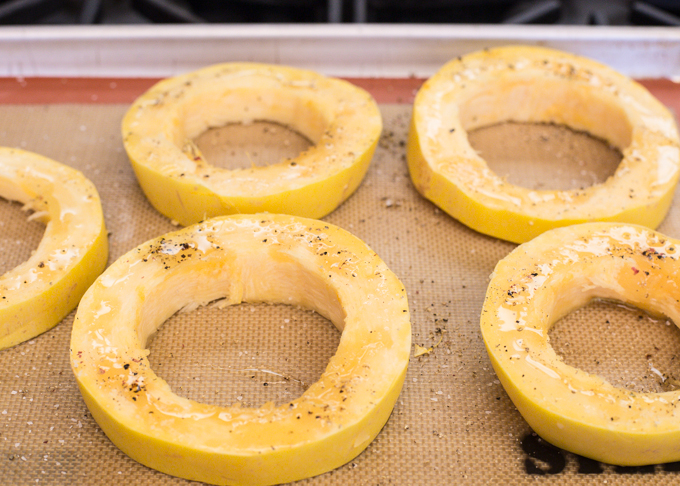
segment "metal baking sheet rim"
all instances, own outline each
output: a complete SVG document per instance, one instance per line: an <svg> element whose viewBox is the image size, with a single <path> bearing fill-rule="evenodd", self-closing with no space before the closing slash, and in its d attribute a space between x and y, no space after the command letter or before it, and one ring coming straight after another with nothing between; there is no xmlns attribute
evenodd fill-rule
<svg viewBox="0 0 680 486"><path fill-rule="evenodd" d="M669 27L647 27L471 25L284 24L201 24L191 25L14 26L0 28L0 77L164 77L220 62L247 61L283 64L316 70L329 75L351 77L428 77L452 58L475 50L506 44L539 44L595 58L632 77L680 79L680 29Z"/></svg>

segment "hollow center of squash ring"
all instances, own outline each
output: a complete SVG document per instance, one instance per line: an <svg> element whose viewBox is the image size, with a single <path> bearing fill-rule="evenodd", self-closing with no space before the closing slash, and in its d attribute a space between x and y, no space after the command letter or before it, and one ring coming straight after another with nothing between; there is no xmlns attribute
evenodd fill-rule
<svg viewBox="0 0 680 486"><path fill-rule="evenodd" d="M621 103L614 96L588 86L556 79L526 79L519 77L505 77L476 88L473 94L469 94L449 116L457 116L467 134L481 128L508 122L561 125L578 132L584 132L600 140L621 152L632 143L632 125ZM573 161L562 159L564 165L573 164ZM527 171L523 170L519 177L524 177ZM445 121L443 126L452 126ZM483 152L480 157L485 158Z"/></svg>
<svg viewBox="0 0 680 486"><path fill-rule="evenodd" d="M45 225L35 219L29 220L30 213L22 209L22 204L17 202L11 202L0 197L0 253L2 257L0 261L0 276L28 260L39 245L45 233Z"/></svg>
<svg viewBox="0 0 680 486"><path fill-rule="evenodd" d="M187 140L194 140L209 129L237 123L246 125L256 121L264 121L288 127L313 143L317 143L328 128L333 117L334 103L322 103L313 93L299 90L293 92L283 88L271 87L265 90L239 88L217 93L212 90L202 90L195 92L190 100L186 100L176 114L174 140L176 145L182 148Z"/></svg>
<svg viewBox="0 0 680 486"><path fill-rule="evenodd" d="M561 125L509 122L506 122L476 129L468 133L469 144L482 156L491 170L496 174L514 185L534 190L569 190L587 187L605 182L607 178L614 174L622 158L621 152L602 141L583 132L577 132Z"/></svg>
<svg viewBox="0 0 680 486"><path fill-rule="evenodd" d="M245 303L229 314L249 313L253 303L279 304L313 310L322 321L329 320L340 330L344 329L346 315L337 294L316 270L297 260L296 256L285 251L260 249L255 246L232 251L228 249L220 250L228 256L202 259L192 258L187 251L180 265L166 264L152 279L144 296L136 328L137 338L142 346L146 346L151 337L164 322L176 320L184 324L182 331L184 338L179 337L180 348L183 339L200 339L203 345L214 346L212 352L232 352L237 354L236 361L244 367L246 362L259 371L256 376L268 375L267 370L283 376L271 375L274 382L293 378L309 385L303 377L310 376L284 366L274 354L286 342L293 346L288 353L296 353L317 345L320 338L305 337L300 342L295 336L306 336L297 327L305 325L296 316L284 317L286 311L262 312L258 315L250 315L233 326L221 318L215 322L219 307ZM223 380L231 380L231 372L241 373L237 370L213 369L213 376ZM187 356L187 362L197 361L196 366L204 366L204 354ZM220 337L211 343L202 326L207 326ZM162 363L168 356L159 355L155 360ZM254 324L250 321L259 318L265 322ZM250 360L238 355L247 351ZM171 321L170 329L180 332ZM213 304L217 309L199 306ZM254 343L266 337L266 343ZM300 394L305 390L295 386Z"/></svg>
<svg viewBox="0 0 680 486"><path fill-rule="evenodd" d="M611 301L596 300L568 314L553 325L549 332L551 346L567 365L603 377L614 386L635 392L658 393L680 389L680 329L667 319L656 317L640 309Z"/></svg>
<svg viewBox="0 0 680 486"><path fill-rule="evenodd" d="M149 343L149 361L154 372L167 381L175 393L198 402L223 406L238 404L252 408L272 402L277 406L298 398L313 383L319 379L337 348L340 335L327 319L312 311L289 305L238 304L221 308L214 306L202 307L191 312L177 314L164 323Z"/></svg>
<svg viewBox="0 0 680 486"><path fill-rule="evenodd" d="M256 121L249 123L231 123L221 127L210 128L201 134L193 141L205 158L212 166L228 169L248 168L268 165L295 158L313 144L309 139L297 132L285 126L270 122L262 121Z"/></svg>

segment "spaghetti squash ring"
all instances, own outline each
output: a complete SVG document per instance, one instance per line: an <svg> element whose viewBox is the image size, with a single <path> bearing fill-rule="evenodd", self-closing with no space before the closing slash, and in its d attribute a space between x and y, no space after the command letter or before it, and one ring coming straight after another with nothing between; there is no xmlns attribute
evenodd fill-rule
<svg viewBox="0 0 680 486"><path fill-rule="evenodd" d="M0 198L23 203L25 209L34 211L30 217L46 223L45 231L37 249L28 260L0 277L0 350L28 340L52 328L77 306L81 296L107 265L108 241L100 199L96 187L78 171L38 154L13 148L0 148Z"/></svg>
<svg viewBox="0 0 680 486"><path fill-rule="evenodd" d="M680 391L644 393L614 386L602 377L567 365L549 344L548 333L552 324L568 313L596 298L612 300L631 305L655 315L669 318L676 324L680 322L680 288L676 285L680 275L680 241L641 226L610 223L585 223L549 231L518 247L497 264L489 284L481 316L481 331L491 361L500 381L522 416L539 436L558 447L604 463L628 466L656 464L680 460Z"/></svg>
<svg viewBox="0 0 680 486"><path fill-rule="evenodd" d="M164 215L185 226L219 215L265 212L320 218L331 212L355 191L365 176L382 129L382 119L377 105L369 93L345 81L323 76L314 72L289 67L250 63L227 63L208 67L159 82L135 101L125 116L122 125L124 145L140 185L151 204ZM281 124L307 137L314 145L293 159L271 161L268 165L229 170L211 165L192 141L207 129L233 123L248 123L253 121L266 121Z"/></svg>
<svg viewBox="0 0 680 486"><path fill-rule="evenodd" d="M609 221L639 224L656 228L668 211L680 171L680 142L674 119L670 112L641 85L609 68L592 60L547 48L524 46L508 46L473 53L447 63L421 87L415 99L408 145L408 164L412 180L420 193L462 223L479 232L513 242L522 243L551 228L592 221ZM558 124L588 133L605 141L622 152L623 157L615 173L602 183L579 189L555 191L530 189L511 184L491 171L483 157L472 148L467 138L467 131L508 121Z"/></svg>
<svg viewBox="0 0 680 486"><path fill-rule="evenodd" d="M317 475L346 463L363 451L386 423L402 387L410 355L410 323L406 292L397 278L367 245L340 228L319 221L290 216L262 214L218 217L147 242L123 256L104 272L82 299L74 322L71 344L71 364L86 403L93 416L114 444L136 461L168 474L213 484L264 485L283 483ZM181 309L220 300L228 304L251 302L282 303L310 308L327 318L343 332L336 352L321 377L298 398L281 405L267 404L260 408L208 405L177 396L150 367L145 344L149 336L168 318Z"/></svg>

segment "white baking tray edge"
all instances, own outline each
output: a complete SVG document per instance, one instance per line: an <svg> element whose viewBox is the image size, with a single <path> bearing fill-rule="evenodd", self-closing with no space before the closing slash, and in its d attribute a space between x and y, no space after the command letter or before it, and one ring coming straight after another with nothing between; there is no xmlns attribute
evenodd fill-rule
<svg viewBox="0 0 680 486"><path fill-rule="evenodd" d="M680 28L645 27L474 25L286 24L202 24L194 25L9 26L0 28L0 77L164 77L215 63L233 61L251 61L283 64L317 70L329 75L351 77L428 77L451 58L482 48L514 43L545 45L597 59L630 76L680 79Z"/></svg>

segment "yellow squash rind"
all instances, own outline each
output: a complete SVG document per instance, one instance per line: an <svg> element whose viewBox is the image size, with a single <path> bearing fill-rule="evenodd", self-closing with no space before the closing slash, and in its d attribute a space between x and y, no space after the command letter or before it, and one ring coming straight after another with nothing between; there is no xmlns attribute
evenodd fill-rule
<svg viewBox="0 0 680 486"><path fill-rule="evenodd" d="M603 378L569 366L560 359L548 341L548 331L555 321L594 298L613 299L680 323L680 288L676 283L680 278L680 241L641 226L610 223L586 223L552 230L520 246L498 263L491 278L481 316L481 330L490 359L503 386L519 411L536 433L549 442L566 450L606 463L630 466L680 461L680 391L641 393L613 386Z"/></svg>
<svg viewBox="0 0 680 486"><path fill-rule="evenodd" d="M526 46L508 46L473 53L447 63L421 87L415 99L407 150L408 165L414 185L421 194L467 226L482 233L517 243L525 242L551 228L592 221L608 221L640 224L653 228L658 226L668 211L680 171L680 142L674 119L670 112L641 85L605 66L589 59L546 48ZM468 131L506 121L560 124L601 138L622 152L623 158L615 173L603 183L580 189L558 191L534 190L510 184L490 170L482 155L473 150L467 138Z"/></svg>
<svg viewBox="0 0 680 486"><path fill-rule="evenodd" d="M33 210L32 218L46 222L45 232L37 249L28 260L0 277L0 350L28 340L52 328L76 307L82 295L107 265L108 241L101 204L96 187L78 171L38 154L12 148L0 148L0 197L23 203L26 210Z"/></svg>
<svg viewBox="0 0 680 486"><path fill-rule="evenodd" d="M163 214L183 225L192 224L214 216L263 212L281 213L313 218L323 217L335 209L355 191L365 176L382 129L382 120L377 104L366 91L343 80L326 77L314 72L290 67L251 63L224 63L161 81L135 101L124 118L122 125L124 145L141 187L151 204ZM210 165L191 141L208 129L232 123L247 123L252 121L267 121L281 124L306 136L314 145L293 159L271 161L267 166L228 170Z"/></svg>
<svg viewBox="0 0 680 486"><path fill-rule="evenodd" d="M347 232L324 222L291 216L263 214L218 217L147 242L123 256L106 270L83 297L75 318L71 343L71 364L88 409L110 439L130 457L150 467L172 475L213 484L264 485L287 482L317 475L343 465L364 450L386 423L402 387L410 354L410 322L406 292L397 278L368 246ZM149 336L174 312L221 299L223 303L259 302L282 303L312 308L343 330L338 348L320 379L296 399L279 406L269 403L260 408L205 405L173 394L167 383L150 369L145 344Z"/></svg>

